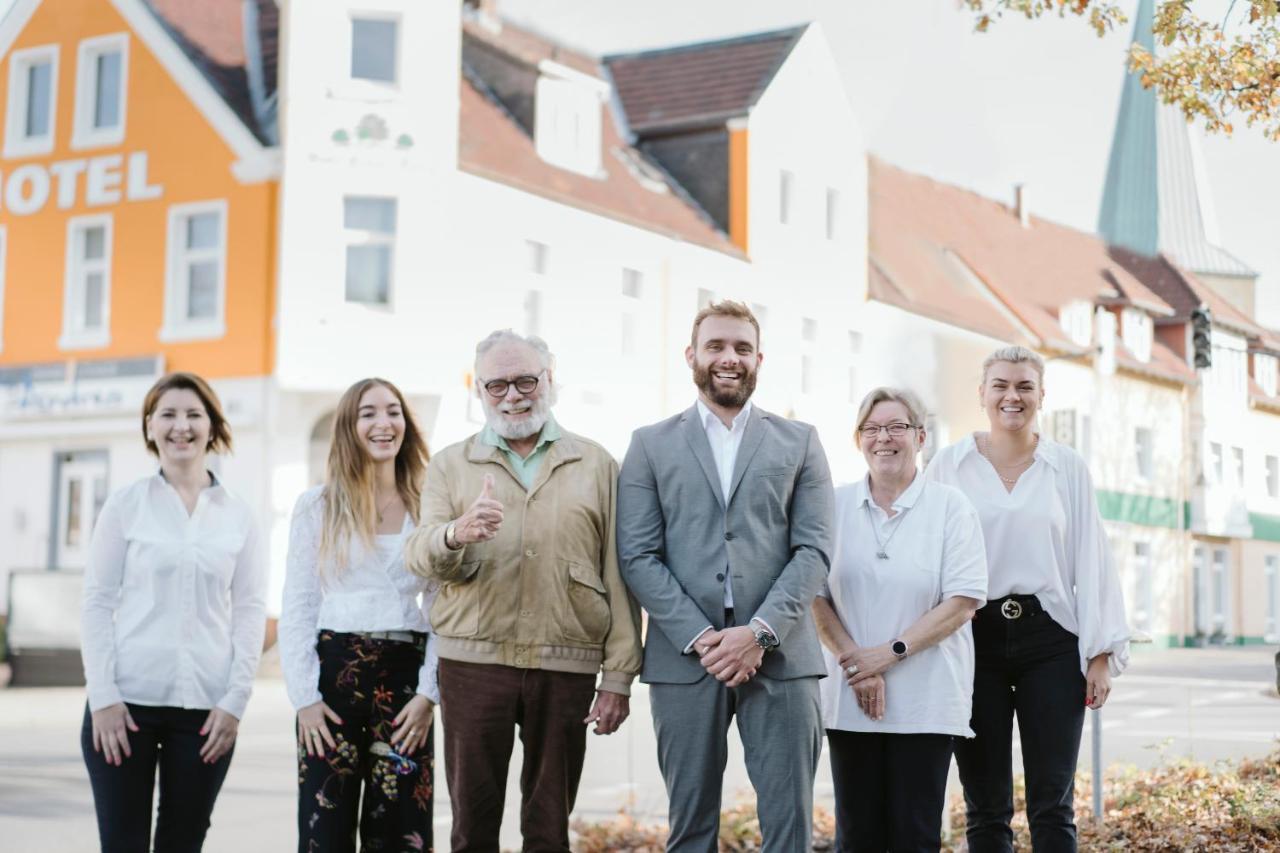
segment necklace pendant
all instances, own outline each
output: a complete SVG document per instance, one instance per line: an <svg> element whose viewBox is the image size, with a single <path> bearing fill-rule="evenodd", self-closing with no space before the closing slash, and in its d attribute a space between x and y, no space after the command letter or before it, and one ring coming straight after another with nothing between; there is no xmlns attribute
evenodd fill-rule
<svg viewBox="0 0 1280 853"><path fill-rule="evenodd" d="M887 560L889 555L883 550L879 550L875 553L878 559Z"/></svg>

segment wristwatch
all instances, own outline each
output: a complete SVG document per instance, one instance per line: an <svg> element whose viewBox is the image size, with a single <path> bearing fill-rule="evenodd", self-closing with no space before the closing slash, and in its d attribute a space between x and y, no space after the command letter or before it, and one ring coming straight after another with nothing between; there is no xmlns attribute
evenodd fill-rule
<svg viewBox="0 0 1280 853"><path fill-rule="evenodd" d="M762 649L766 653L775 649L779 646L779 642L776 636L765 628L757 625L753 630L756 645Z"/></svg>
<svg viewBox="0 0 1280 853"><path fill-rule="evenodd" d="M900 660L905 658L909 651L909 647L907 643L900 639L895 639L890 646L892 653Z"/></svg>

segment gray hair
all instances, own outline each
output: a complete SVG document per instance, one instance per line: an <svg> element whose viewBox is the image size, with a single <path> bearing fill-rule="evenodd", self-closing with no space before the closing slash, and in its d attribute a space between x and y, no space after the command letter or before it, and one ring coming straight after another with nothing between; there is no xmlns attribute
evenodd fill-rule
<svg viewBox="0 0 1280 853"><path fill-rule="evenodd" d="M1043 359L1035 352L1025 347L1013 345L1000 348L991 353L982 363L982 383L985 383L989 370L994 364L1002 362L1015 364L1022 363L1029 363L1036 371L1043 386L1045 364Z"/></svg>
<svg viewBox="0 0 1280 853"><path fill-rule="evenodd" d="M855 431L855 440L860 440L860 433L875 406L882 402L897 402L905 408L912 426L920 427L924 425L926 410L919 397L911 390L882 386L873 389L863 398L858 410Z"/></svg>
<svg viewBox="0 0 1280 853"><path fill-rule="evenodd" d="M544 369L549 371L554 369L555 359L546 342L541 338L535 335L523 336L509 328L493 331L476 345L474 368L476 378L479 382L479 364L484 355L490 350L501 344L516 343L526 346L535 352L538 356Z"/></svg>

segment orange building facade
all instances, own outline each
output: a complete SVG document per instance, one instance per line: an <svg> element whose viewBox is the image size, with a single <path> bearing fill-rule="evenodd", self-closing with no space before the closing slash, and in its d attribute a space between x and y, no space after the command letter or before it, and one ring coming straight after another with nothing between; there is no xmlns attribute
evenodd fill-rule
<svg viewBox="0 0 1280 853"><path fill-rule="evenodd" d="M275 6L226 0L19 0L0 23L0 323L0 539L8 543L0 575L16 569L80 568L97 511L108 493L155 468L142 446L138 410L145 390L164 371L194 371L213 381L236 424L236 454L220 464L251 469L262 464L263 428L273 353L278 173L274 131L274 67L264 74L264 45L256 39L255 18Z"/></svg>

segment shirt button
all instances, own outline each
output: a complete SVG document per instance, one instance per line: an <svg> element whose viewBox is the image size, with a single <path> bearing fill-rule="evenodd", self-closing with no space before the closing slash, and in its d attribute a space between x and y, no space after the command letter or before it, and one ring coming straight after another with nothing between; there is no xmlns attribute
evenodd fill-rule
<svg viewBox="0 0 1280 853"><path fill-rule="evenodd" d="M527 549L524 556L532 558L536 556L534 549Z"/></svg>
<svg viewBox="0 0 1280 853"><path fill-rule="evenodd" d="M520 610L520 616L526 618L532 616L532 611L528 610Z"/></svg>
<svg viewBox="0 0 1280 853"><path fill-rule="evenodd" d="M722 573L717 573L716 577L717 581L722 582L724 581L725 577L726 576Z"/></svg>
<svg viewBox="0 0 1280 853"><path fill-rule="evenodd" d="M726 532L724 538L731 541L731 540L735 539L735 533L731 532Z"/></svg>

